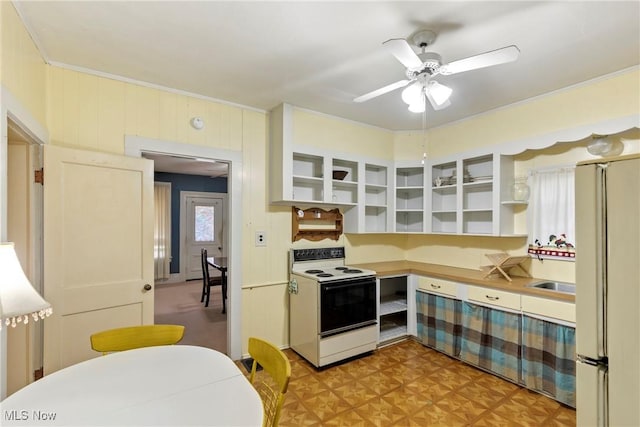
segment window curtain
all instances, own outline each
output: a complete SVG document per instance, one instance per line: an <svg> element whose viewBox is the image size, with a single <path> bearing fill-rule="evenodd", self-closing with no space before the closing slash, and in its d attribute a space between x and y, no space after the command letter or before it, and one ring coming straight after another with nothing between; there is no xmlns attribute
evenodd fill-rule
<svg viewBox="0 0 640 427"><path fill-rule="evenodd" d="M574 246L575 238L575 166L530 171L529 182L531 190L528 212L529 252L538 256L560 259L575 260Z"/></svg>
<svg viewBox="0 0 640 427"><path fill-rule="evenodd" d="M154 225L154 275L156 281L167 280L170 275L171 245L171 183L163 183L155 182L154 187L155 218Z"/></svg>

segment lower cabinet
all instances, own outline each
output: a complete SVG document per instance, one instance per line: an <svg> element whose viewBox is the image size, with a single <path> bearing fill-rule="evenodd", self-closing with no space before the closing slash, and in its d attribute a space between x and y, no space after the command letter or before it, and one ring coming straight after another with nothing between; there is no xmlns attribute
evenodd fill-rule
<svg viewBox="0 0 640 427"><path fill-rule="evenodd" d="M521 336L521 314L499 310L478 305L467 302L462 302L462 325L460 359L464 361L490 371L515 382L519 382L521 367L521 356L520 352Z"/></svg>
<svg viewBox="0 0 640 427"><path fill-rule="evenodd" d="M575 407L575 327L568 325L575 321L573 304L537 298L533 302L544 305L544 312L537 315L529 315L536 306L523 295L523 304L520 308L520 295L507 292L495 291L459 283L458 298L425 291L433 284L426 279L416 292L417 337L424 345L510 380L516 383L549 396L567 405ZM488 300L496 306L487 304Z"/></svg>
<svg viewBox="0 0 640 427"><path fill-rule="evenodd" d="M526 387L552 396L557 400L575 408L576 366L575 328L524 315L523 319L522 366L522 382Z"/></svg>
<svg viewBox="0 0 640 427"><path fill-rule="evenodd" d="M379 293L380 297L379 306L379 342L382 343L406 337L408 333L407 324L408 317L407 290L407 276L379 278Z"/></svg>
<svg viewBox="0 0 640 427"><path fill-rule="evenodd" d="M417 334L422 344L454 357L458 357L460 353L460 338L462 326L461 320L462 306L462 302L459 300L429 293L418 290L416 301L417 323Z"/></svg>

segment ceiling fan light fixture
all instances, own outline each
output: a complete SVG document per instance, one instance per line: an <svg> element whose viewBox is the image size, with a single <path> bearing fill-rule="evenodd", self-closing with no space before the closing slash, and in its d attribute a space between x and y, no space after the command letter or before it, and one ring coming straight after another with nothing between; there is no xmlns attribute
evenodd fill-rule
<svg viewBox="0 0 640 427"><path fill-rule="evenodd" d="M413 104L420 101L423 96L423 86L420 82L416 81L416 82L408 86L403 90L401 95L404 102L409 105Z"/></svg>
<svg viewBox="0 0 640 427"><path fill-rule="evenodd" d="M409 105L408 109L410 112L417 113L422 113L426 110L425 99L421 94L420 99L419 99Z"/></svg>
<svg viewBox="0 0 640 427"><path fill-rule="evenodd" d="M432 80L428 82L426 89L426 94L430 102L436 109L440 109L444 108L450 104L449 99L452 93L452 89L435 81Z"/></svg>

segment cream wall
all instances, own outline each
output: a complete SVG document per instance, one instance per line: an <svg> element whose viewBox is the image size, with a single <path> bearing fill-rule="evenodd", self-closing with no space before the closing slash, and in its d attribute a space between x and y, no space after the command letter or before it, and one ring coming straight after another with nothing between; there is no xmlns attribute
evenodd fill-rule
<svg viewBox="0 0 640 427"><path fill-rule="evenodd" d="M532 136L541 135L565 129L640 113L640 69L635 67L629 70L564 89L536 98L472 117L458 122L433 129L430 135L430 155L435 158L481 147L516 141Z"/></svg>
<svg viewBox="0 0 640 427"><path fill-rule="evenodd" d="M25 29L12 4L8 1L0 1L1 18L0 43L0 77L3 88L10 91L29 111L40 123L44 124L46 120L45 95L45 63L29 35Z"/></svg>
<svg viewBox="0 0 640 427"><path fill-rule="evenodd" d="M298 108L293 108L293 141L294 145L310 146L337 153L347 153L381 159L392 160L393 153L389 148L393 142L394 132L358 123L344 119L310 111Z"/></svg>

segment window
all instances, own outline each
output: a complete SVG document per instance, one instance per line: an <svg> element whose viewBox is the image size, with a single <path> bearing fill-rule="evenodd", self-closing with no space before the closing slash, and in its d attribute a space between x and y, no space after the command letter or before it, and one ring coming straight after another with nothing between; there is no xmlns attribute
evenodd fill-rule
<svg viewBox="0 0 640 427"><path fill-rule="evenodd" d="M573 242L575 242L575 167L558 167L551 169L538 170L530 172L529 181L531 188L531 196L528 213L529 245L529 253L535 255L540 259L547 258L575 261L575 248Z"/></svg>
<svg viewBox="0 0 640 427"><path fill-rule="evenodd" d="M194 220L195 232L194 234L196 242L211 242L215 241L214 224L214 206L195 206L195 222Z"/></svg>

